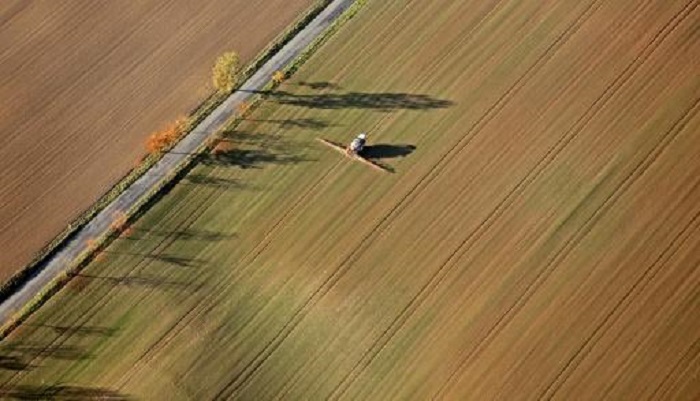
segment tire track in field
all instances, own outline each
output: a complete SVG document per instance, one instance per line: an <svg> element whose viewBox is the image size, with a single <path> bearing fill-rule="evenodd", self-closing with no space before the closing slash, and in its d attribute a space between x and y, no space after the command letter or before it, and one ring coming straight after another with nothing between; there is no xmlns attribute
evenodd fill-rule
<svg viewBox="0 0 700 401"><path fill-rule="evenodd" d="M313 196L313 192L320 187L324 180L332 174L337 167L341 165L343 161L338 161L316 181L297 200L288 211L283 214L264 235L262 240L259 245L242 257L244 267L237 271L241 274L232 273L232 275L241 276L250 266L267 248L272 243L274 236L280 228L284 227L283 223L297 214L295 212L302 209L299 206L304 204L309 199ZM173 331L169 337L174 337L196 316L192 316L190 319L179 322L172 328ZM221 290L233 283L227 283L228 276L221 280ZM217 302L213 301L202 313L207 313L215 307ZM170 341L165 337L159 341L165 341L160 347L164 346ZM376 125L380 125L383 118ZM190 310L188 314L196 311ZM175 326L183 326L178 329ZM155 348L149 351L155 351Z"/></svg>
<svg viewBox="0 0 700 401"><path fill-rule="evenodd" d="M202 200L199 205L199 209L195 209L192 213L183 219L181 212L173 219L181 222L174 226L174 231L185 231L203 215L216 201L226 190L215 187L210 194ZM120 283L113 286L105 295L98 300L88 313L83 314L83 322L79 324L81 326L100 313L100 310L111 300L110 293L119 291ZM157 244L149 254L156 252L156 256L173 245L178 240L182 237L182 233L173 235L165 235L161 241ZM135 264L133 268L127 271L124 277L129 277L137 273L152 263L151 258L144 257ZM133 305L137 305L148 298L153 292L158 291L158 287L146 291L139 297L134 299ZM192 294L198 292L205 284L201 284L192 289Z"/></svg>
<svg viewBox="0 0 700 401"><path fill-rule="evenodd" d="M493 17L494 14L501 10L505 0L496 0L490 8L479 18L477 22L468 32L466 36L466 41L457 40L449 47L444 51L442 56L435 59L431 63L425 70L430 71L436 70L437 66L441 65L460 48L464 47L473 41L475 33L479 31L488 20Z"/></svg>
<svg viewBox="0 0 700 401"><path fill-rule="evenodd" d="M615 202L624 191L640 176L645 172L647 167L654 161L654 156L658 156L668 144L669 140L665 145L661 146L666 139L668 135L666 135L647 156L647 158L635 167L635 170L630 173L616 191L625 186L622 192L611 194L605 201L584 224L581 229L579 229L575 235L582 233L578 239L574 237L568 241L565 245L545 268L526 289L525 293L517 300L515 304L504 313L490 330L486 337L480 341L477 348L482 346L484 339L495 334L491 333L495 330L500 331L500 328L497 327L510 312L516 309L519 310L528 299L527 293L530 288L536 288L549 274L548 272L540 281L540 278L558 259L563 260L568 254L587 233L595 222L594 218L596 214L605 212L606 202L608 206ZM644 167L644 161L647 161L650 154L653 158ZM462 368L457 368L453 371L452 376ZM589 224L588 230L584 232L585 224ZM572 243L574 244L568 250L564 249ZM632 177L637 170L639 172L636 177ZM466 363L463 361L460 365L461 367ZM477 353L476 349L470 355ZM655 155L651 154L658 151ZM642 170L638 169L642 166ZM628 183L631 178L633 180ZM617 196L613 199L616 194Z"/></svg>
<svg viewBox="0 0 700 401"><path fill-rule="evenodd" d="M212 293L222 293L224 289L231 286L235 281L229 282L228 278L233 275L238 277L242 276L273 241L274 237L288 219L293 218L307 200L312 198L314 191L321 187L322 183L334 172L338 166L342 165L342 161L338 161L308 188L308 190L299 197L288 211L283 214L264 235L262 240L257 247L247 253L241 258L243 267L234 272L230 275L220 280L221 283L220 288L216 288ZM175 323L171 329L139 358L137 363L146 362L152 358L154 353L165 346L173 339L195 318L200 314L206 314L216 307L219 299L214 299L206 307L202 304L198 305L205 310L196 310L192 309L185 314L182 319ZM381 118L375 123L373 127L381 126L390 115ZM260 308L257 312L250 317L247 321L253 320L264 308ZM432 75L426 70L423 74L426 80ZM241 327L241 329L245 326L245 322Z"/></svg>
<svg viewBox="0 0 700 401"><path fill-rule="evenodd" d="M371 127L368 131L380 130L382 126L384 126L397 119L399 117L395 115L390 117L388 116L380 119L374 124ZM286 388L289 385L293 384L294 377L304 373L302 368L293 373L293 377L285 381L283 388ZM263 308L259 308L253 316L244 323L244 326L248 322L252 320L261 313ZM283 395L279 395L274 398L279 399ZM282 392L287 391L283 389Z"/></svg>
<svg viewBox="0 0 700 401"><path fill-rule="evenodd" d="M644 174L657 158L681 132L700 103L700 99L696 99L694 103L672 127L664 134L662 138L631 171L622 181L618 187L610 194L554 256L526 287L522 294L496 321L486 334L477 344L462 360L449 376L433 398L441 398L448 389L454 382L457 374L476 356L481 352L517 313L555 269L558 264L567 257L570 253L591 231L598 219L613 206L620 197ZM672 23L694 2L690 1L662 30L663 31L670 27L669 33L684 20L689 13L684 14L676 24ZM663 39L657 42L656 48Z"/></svg>
<svg viewBox="0 0 700 401"><path fill-rule="evenodd" d="M211 292L220 295L217 297L212 296L206 304L202 302L197 309L189 310L187 318L179 322L177 327L173 327L172 332L162 339L160 344L152 350L151 358L155 357L155 352L159 351L169 344L185 328L196 318L209 313L218 306L220 301L224 296L225 290L233 286L244 274L267 248L272 242L278 230L284 227L283 223L289 218L293 218L296 214L296 209L301 207L300 205L305 204L307 199L312 196L315 191L328 176L336 169L340 162L336 162L333 166L319 177L297 200L290 209L289 208L266 233L263 239L266 243L260 242L258 246L244 255L244 259L249 258L239 269L220 281L220 287ZM238 326L238 330L234 329L231 335L234 336L245 328L248 323L252 321L262 313L264 306L259 308ZM190 370L194 368L195 363L191 363L183 373L184 377Z"/></svg>
<svg viewBox="0 0 700 401"><path fill-rule="evenodd" d="M295 202L273 225L265 234L263 239L258 246L244 255L242 259L241 267L221 280L221 286L211 293L221 294L216 298L212 297L209 303L199 305L205 310L199 310L190 317L188 321L182 321L180 327L171 334L157 349L161 349L177 336L192 320L201 314L207 314L217 307L221 299L225 298L224 291L236 283L238 278L242 277L252 266L258 258L273 242L276 235L286 226L287 220L292 219L303 209L301 206L307 204L309 200L318 195L316 193L327 179L335 173L339 166L345 165L342 160L336 162L312 184L308 188ZM265 307L261 306L249 318L243 321L238 330L235 330L230 334L234 336L245 328L248 323L252 321L262 313ZM388 114L373 125L376 127L382 125L387 119L392 120L396 118ZM183 375L186 375L193 366L191 364L188 369Z"/></svg>
<svg viewBox="0 0 700 401"><path fill-rule="evenodd" d="M81 315L77 319L70 323L71 326L81 327L93 318L99 311L112 297L113 293L117 291L122 287L118 284L112 286L100 297ZM164 236L161 241L157 242L149 253L160 252L156 250L166 248L181 236ZM55 346L61 346L71 338L70 333L66 333L57 336L44 346L45 350ZM130 269L124 273L125 277L131 276L138 271L151 262L148 258L143 258ZM183 219L181 224L176 225L174 229L185 229L194 221L196 221L196 217L188 222L190 216ZM45 355L41 352L29 361L31 365ZM13 379L21 377L24 374L21 371L10 377L6 383L10 383ZM174 208L167 214L180 216L181 209ZM218 189L213 189L211 194L204 200L207 201ZM183 201L179 202L183 208L189 204L185 202L183 197ZM68 290L65 286L61 291ZM194 209L195 214L198 210ZM143 295L147 296L150 292ZM201 209L209 208L207 206ZM200 214L204 212L203 209Z"/></svg>
<svg viewBox="0 0 700 401"><path fill-rule="evenodd" d="M183 219L181 211L190 203L187 197L183 197L179 203L182 208L178 209L174 208L169 211L169 215L177 215L177 219L173 219L180 222L173 227L174 230L185 231L205 213L218 199L226 190L213 188L210 194L204 198L199 206ZM80 327L86 323L92 318L99 313L100 309L110 301L112 293L116 291L121 287L118 283L112 286L100 297L77 319L71 324ZM149 255L155 252L158 256L162 250L166 249L183 236L180 234L176 234L169 236L163 236L162 240L155 244L148 253ZM128 277L136 273L141 269L151 263L150 259L145 257L139 261L130 269L124 273L124 277ZM55 345L60 346L70 339L69 333L66 338L60 338L64 335L62 334L53 339L49 344L45 345L46 349ZM143 294L139 299L144 299L158 289L154 289ZM38 354L32 361L42 356ZM194 293L202 287L201 286L195 289Z"/></svg>
<svg viewBox="0 0 700 401"><path fill-rule="evenodd" d="M215 291L220 297L213 298L207 306L201 306L206 309L201 314L207 314L217 306L222 298L225 298L224 291L238 282L237 280L243 276L252 266L252 265L274 241L274 237L286 226L287 220L295 218L303 209L301 205L306 205L314 196L318 196L314 192L319 191L324 181L325 181L334 174L339 166L347 165L341 160L334 162L330 168L310 186L307 191L300 196L294 203L273 225L265 234L263 240L252 250L245 254L242 258L244 261L239 269L227 276L225 280L222 280L221 288ZM247 325L261 314L265 308L267 302L264 306L260 307L248 318L242 321L237 330L233 330L230 335L235 336L243 330ZM397 118L395 115L387 114L372 126L378 127ZM184 326L173 335L173 339L190 322L183 322ZM194 366L192 363L182 375L186 375ZM199 315L195 314L192 319Z"/></svg>
<svg viewBox="0 0 700 401"><path fill-rule="evenodd" d="M62 181L76 175L75 172L85 171L85 165L90 163L92 155L99 154L102 149L106 148L110 145L106 142L83 157L82 161L66 172L63 178L47 184L42 188L41 192L35 193L31 200L22 204L21 208L16 211L11 218L6 221L0 229L1 232L12 226L27 213L32 210L37 210L35 204L42 201L51 193L66 183ZM22 182L30 181L30 175L41 171L56 158L69 153L69 149L75 145L75 138L71 136L59 137L59 143L51 141L51 148L50 157L37 159L38 163L31 163L32 168L25 168L21 169L26 175L22 180L18 180L16 185L10 192L15 191L20 187ZM124 37L98 60L94 64L84 67L86 72L100 69L110 62L112 54L116 52L119 46L133 36L133 31ZM80 90L78 83L74 83L60 95L68 99L80 98L77 94ZM22 158L18 158L11 166L11 170L16 170L15 165L29 158L31 154L25 154ZM52 139L60 134L61 130L50 130L48 138ZM150 19L157 18L158 14L154 14L142 22L146 26L151 23ZM135 63L147 58L147 55L143 55L140 60L134 60ZM90 10L83 10L88 15L92 15Z"/></svg>
<svg viewBox="0 0 700 401"><path fill-rule="evenodd" d="M314 304L333 287L367 246L371 238L382 233L396 216L419 194L437 177L447 164L468 145L476 134L504 107L517 91L523 87L529 78L546 63L561 46L583 23L591 15L591 11L600 0L594 0L584 11L542 54L477 121L462 139L452 148L445 153L432 167L382 219L361 239L359 243L340 264L336 269L292 316L289 320L264 347L254 358L253 362L245 368L249 368L226 385L217 395L217 399L224 398L237 392L259 369L262 365L298 324L308 312L309 308Z"/></svg>
<svg viewBox="0 0 700 401"><path fill-rule="evenodd" d="M241 259L244 260L242 269L234 270L229 274L219 280L219 284L209 292L212 296L206 297L183 314L181 318L177 320L135 361L134 367L123 376L118 386L119 390L139 371L140 367L150 362L157 352L166 346L186 327L199 315L208 313L216 307L220 298L215 298L217 294L222 294L223 290L235 282L230 280L231 276L241 276L246 269L255 261L270 244L274 235L288 218L292 216L305 202L321 184L341 163L338 161L309 186L286 212L264 233L263 238L258 245L244 255ZM204 303L210 297L210 302Z"/></svg>
<svg viewBox="0 0 700 401"><path fill-rule="evenodd" d="M423 236L433 227L439 223L445 216L449 215L452 210L458 205L461 200L460 198L466 193L468 192L475 177L471 177L471 178L463 187L459 192L458 195L454 196L451 202L440 212L436 218L432 220L424 231ZM561 89L557 95L550 101L546 109L549 110L552 105L556 104L558 99L566 93L566 89L575 85L579 80L572 80L567 84L565 88ZM285 384L285 389L281 390L280 394L276 395L276 399L281 399L279 398L284 397L287 392L286 388L293 385L293 381L300 375L304 373L303 369L299 369ZM359 361L356 366L352 368L351 372L348 373L348 377L361 363ZM389 332L390 328L387 328L380 337L385 335ZM409 307L407 306L401 313L400 315L403 315ZM413 303L418 296L417 294L409 303ZM370 352L369 349L363 356L364 359ZM486 13L487 14L492 14L493 8ZM395 323L399 318L398 316L391 325L395 324ZM334 389L333 393L335 393L340 385ZM482 24L483 20L479 21L478 25ZM547 153L552 153L551 148ZM459 252L459 246L458 249L454 253ZM450 259L454 254L447 258ZM419 292L423 292L422 288ZM470 235L474 234L473 231ZM375 347L376 343L372 346ZM445 262L446 265L449 262ZM346 379L345 377L343 381ZM470 30L473 31L474 29Z"/></svg>
<svg viewBox="0 0 700 401"><path fill-rule="evenodd" d="M367 351L353 369L353 371L368 365L400 329L420 305L422 296L429 296L428 287L436 288L449 272L449 268L442 272L455 259L458 254L465 254L493 224L499 216L503 214L525 190L530 183L539 177L568 144L577 136L592 118L627 80L633 72L620 82L629 69L629 65L626 70L614 80L612 84L607 87L603 93L574 125L575 129L570 130L554 145L547 151L545 155L537 164L514 188L496 207L487 217L457 248L447 259L425 286L423 286L402 312L382 334L377 343L373 344L373 348ZM469 189L469 185L465 185L460 191L453 202L440 215L446 215ZM476 238L473 242L471 238ZM372 355L367 359L367 355ZM634 64L636 60L630 66Z"/></svg>
<svg viewBox="0 0 700 401"><path fill-rule="evenodd" d="M94 314L89 314L99 305L101 305L103 300L109 297L109 296L117 286L112 286L108 291L87 309L87 311L74 321L71 324L79 327L85 324ZM69 338L63 338L64 334L59 334L47 344L45 345L45 349L55 345L62 345ZM11 382L13 378L20 376L24 373L20 371L9 378L6 384ZM133 273L139 266L143 260L137 263L128 273L129 274ZM41 358L40 352L36 357L30 360L31 363ZM159 248L162 243L162 240L153 248L154 250ZM66 290L67 285L63 290Z"/></svg>
<svg viewBox="0 0 700 401"><path fill-rule="evenodd" d="M673 21L687 9L689 4L694 3L691 1L678 13L673 17L669 23L660 30L643 50L640 54L618 77L606 90L605 93L611 90L615 91L620 88L615 88L617 82L620 78L624 77L628 70L636 64L638 60L642 59L641 63L624 79L624 82L620 83L620 86L629 80L629 79L649 57L652 53L668 35L670 31L665 35L661 35L670 25L672 30L683 21L679 21L676 25L672 25ZM589 110L590 110L605 96L601 96ZM603 102L607 102L612 95L612 92L610 96ZM605 105L601 103L599 109ZM452 375L460 369L458 367ZM593 116L592 114L588 120L590 120ZM656 46L651 46L656 42ZM642 58L646 53L646 57ZM594 113L597 113L597 109ZM660 37L661 39L657 41ZM695 107L694 105L691 109Z"/></svg>
<svg viewBox="0 0 700 401"><path fill-rule="evenodd" d="M685 294L679 303L686 303L691 299L697 303L698 298L697 283L697 278L692 278L695 272L691 271L684 276L685 280L694 280L689 282L685 281L678 289L678 291ZM601 398L610 399L609 395L613 390L618 381L617 382L618 373L613 380L608 383L603 393ZM638 341L635 345L631 354L637 353L648 338L651 337L651 333L647 333L647 336L643 339ZM686 357L689 351L691 350L687 349L676 362L672 369L676 369L679 365ZM622 367L618 372L625 372L630 365L632 359L630 356L624 363ZM681 292L690 286L696 290L686 293L688 291ZM614 339L619 339L621 333L617 333ZM696 337L696 343L700 342L700 337ZM674 311L678 314L683 312L682 311ZM693 344L690 345L692 350Z"/></svg>
<svg viewBox="0 0 700 401"><path fill-rule="evenodd" d="M197 207L188 215L182 218L182 214L178 212L174 220L180 222L175 225L174 230L179 231L185 231L203 215L226 191L221 188L212 188L211 193L202 200ZM98 314L100 309L110 300L110 292L115 291L120 286L117 284L112 287L109 292L99 299L91 309L91 314L85 319L81 325L88 321L94 316ZM176 241L182 237L181 233L173 235L165 235L161 241L155 246L151 252L156 251L159 253L171 246ZM144 258L126 273L125 277L130 276L151 263L150 258ZM152 292L157 291L157 287L151 290L143 293L133 304L138 304L148 297ZM183 197L183 202L185 206L190 203L187 197ZM191 292L195 293L205 285L203 284L197 287Z"/></svg>
<svg viewBox="0 0 700 401"><path fill-rule="evenodd" d="M673 386L668 382L673 378L683 377L684 374L695 365L696 367L700 360L700 338L698 338L686 351L683 355L669 371L659 385L649 397L649 399L669 399L666 395L669 389L663 390L663 388ZM683 362L685 362L685 366L680 374L677 372ZM662 394L658 394L661 390Z"/></svg>
<svg viewBox="0 0 700 401"><path fill-rule="evenodd" d="M242 263L240 268L220 280L220 285L210 292L214 294L222 294L225 289L235 283L237 277L241 277L267 248L271 245L277 232L284 227L287 220L293 218L311 198L316 195L315 193L337 168L343 164L342 160L335 162L330 168L311 184L283 215L266 231L258 245L250 251L241 257ZM158 350L163 348L173 339L193 320L200 314L207 314L216 307L220 298L212 298L211 302L205 304L201 303L190 310L179 320L150 348L138 359L137 363L148 362ZM261 307L249 320L253 319L262 311ZM374 126L380 125L388 116L381 119ZM241 329L246 325L242 324ZM233 276L233 281L229 280Z"/></svg>
<svg viewBox="0 0 700 401"><path fill-rule="evenodd" d="M633 295L637 294L645 289L649 285L660 270L676 253L689 238L693 227L700 216L700 212L697 212L676 236L672 239L655 260L651 263L623 296L613 307L569 359L561 370L537 398L542 399L552 399L559 390L600 339L629 306ZM692 193L699 185L697 182L688 193Z"/></svg>
<svg viewBox="0 0 700 401"><path fill-rule="evenodd" d="M209 205L205 206L197 216L193 218L191 222L187 224L187 228L193 223L209 209L218 199L225 191L220 190L218 194L215 199L210 202ZM162 338L155 342L135 363L134 366L135 366L139 363L146 353L148 353ZM268 143L272 142L275 138L271 138L262 142L260 145L262 147ZM172 330L172 326L171 328L167 330L163 337L167 336L169 331ZM188 314L192 312L192 309L186 313L183 317ZM175 322L176 326L182 318Z"/></svg>

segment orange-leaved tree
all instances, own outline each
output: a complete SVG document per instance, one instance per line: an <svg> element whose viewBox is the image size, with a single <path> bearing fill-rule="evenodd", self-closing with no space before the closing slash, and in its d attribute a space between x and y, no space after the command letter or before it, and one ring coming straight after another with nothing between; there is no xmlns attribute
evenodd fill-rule
<svg viewBox="0 0 700 401"><path fill-rule="evenodd" d="M146 147L149 153L160 153L171 147L187 129L187 122L186 118L180 118L165 128L152 134L147 138Z"/></svg>
<svg viewBox="0 0 700 401"><path fill-rule="evenodd" d="M230 141L226 140L219 140L213 147L211 151L211 153L215 156L223 155L233 150L234 146L233 145Z"/></svg>
<svg viewBox="0 0 700 401"><path fill-rule="evenodd" d="M113 220L110 226L110 229L115 232L119 232L123 231L126 226L128 221L128 217L125 213L121 211L118 211L113 214Z"/></svg>

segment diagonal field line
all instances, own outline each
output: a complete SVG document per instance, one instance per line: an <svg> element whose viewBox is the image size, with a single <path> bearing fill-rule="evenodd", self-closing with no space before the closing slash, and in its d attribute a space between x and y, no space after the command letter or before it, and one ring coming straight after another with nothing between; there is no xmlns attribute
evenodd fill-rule
<svg viewBox="0 0 700 401"><path fill-rule="evenodd" d="M292 62L341 15L356 1L353 0L334 0L315 18L243 84L240 90L233 93L159 161L66 242L55 254L43 261L38 273L31 278L16 291L0 303L0 323L5 323L37 295L53 280L77 261L84 252L88 250L88 240L104 236L109 232L115 213L138 207L151 197L153 190L172 180L175 173L182 164L187 163L201 145L216 132L231 118L237 106L252 97L268 83L274 71L281 70Z"/></svg>
<svg viewBox="0 0 700 401"><path fill-rule="evenodd" d="M643 174L656 158L675 138L685 126L690 118L695 114L700 103L700 97L693 104L669 130L661 140L630 173L621 184L604 202L564 246L538 275L528 286L525 291L509 309L502 314L486 335L473 350L468 353L450 375L433 399L442 399L448 387L452 386L459 371L485 346L485 342L497 334L510 319L527 301L529 297L549 274L551 269L559 260L564 259L580 240L588 234L596 220L611 204L615 203L620 196L637 178ZM633 75L637 70L675 29L698 5L692 0L681 10L661 29L627 68L621 78L629 69Z"/></svg>
<svg viewBox="0 0 700 401"><path fill-rule="evenodd" d="M428 288L436 285L447 273L442 271L448 264L452 264L455 257L464 253L473 243L473 237L482 235L492 222L512 203L514 198L520 195L526 186L540 174L549 164L561 152L600 109L604 107L607 102L614 94L617 89L624 84L646 59L644 55L649 55L646 48L604 91L581 117L566 135L559 140L527 175L498 205L476 231L469 235L443 265L438 273L426 284L401 313L382 334L375 344L366 353L352 370L360 369L371 361L383 348L395 332L399 330L420 302ZM456 198L459 199L466 191L469 186L465 187ZM348 376L352 375L352 371Z"/></svg>
<svg viewBox="0 0 700 401"><path fill-rule="evenodd" d="M427 173L408 192L363 238L358 246L352 250L336 269L311 296L280 330L273 339L268 342L241 374L237 376L218 393L216 399L227 398L239 391L259 370L272 353L274 353L288 335L293 331L308 312L309 308L319 299L324 296L347 271L358 256L368 245L370 239L379 235L390 225L395 217L402 212L406 205L427 188L451 160L465 148L469 145L474 136L486 123L492 119L533 74L540 69L552 55L580 25L585 16L595 9L596 0L585 10L583 14L558 37L544 52L480 118L457 144L439 159Z"/></svg>

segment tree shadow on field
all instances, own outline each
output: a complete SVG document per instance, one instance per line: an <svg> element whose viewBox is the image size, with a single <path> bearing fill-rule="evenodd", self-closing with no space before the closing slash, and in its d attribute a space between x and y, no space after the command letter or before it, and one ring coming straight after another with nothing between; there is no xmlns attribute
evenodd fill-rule
<svg viewBox="0 0 700 401"><path fill-rule="evenodd" d="M273 152L263 149L245 149L233 148L211 154L201 160L201 163L208 165L221 165L236 166L242 169L248 169L252 168L257 169L261 168L267 164L281 165L290 164L296 164L301 162L308 161L308 159L296 155Z"/></svg>
<svg viewBox="0 0 700 401"><path fill-rule="evenodd" d="M129 396L120 393L116 391L104 388L67 385L45 385L0 385L0 399L30 400L79 401L97 400L114 401L125 401L134 399Z"/></svg>
<svg viewBox="0 0 700 401"><path fill-rule="evenodd" d="M112 277L106 276L89 275L80 273L75 276L95 280L100 280L127 287L165 290L182 291L195 292L195 289L190 288L191 283L164 279L155 277L135 276Z"/></svg>
<svg viewBox="0 0 700 401"><path fill-rule="evenodd" d="M229 234L210 230L202 229L189 228L182 230L175 230L173 231L150 228L135 227L131 230L133 231L131 238L136 239L142 239L149 235L164 237L173 237L178 240L190 240L214 242L217 242L237 237L236 234ZM160 257L163 255L148 255L155 257Z"/></svg>
<svg viewBox="0 0 700 401"><path fill-rule="evenodd" d="M261 168L266 165L285 165L311 161L300 154L300 146L291 141L279 136L253 132L233 130L225 133L223 138L209 154L202 155L199 162L205 165L224 166L234 166L242 169Z"/></svg>
<svg viewBox="0 0 700 401"><path fill-rule="evenodd" d="M400 157L404 157L412 153L416 148L416 146L408 144L377 144L373 145L367 146L361 152L361 156L371 159L383 159Z"/></svg>
<svg viewBox="0 0 700 401"><path fill-rule="evenodd" d="M25 325L47 329L58 335L75 336L85 337L92 336L102 336L106 337L114 335L118 331L114 328L110 328L97 326L77 326L73 327L69 326L63 326L44 324L39 324L25 323Z"/></svg>
<svg viewBox="0 0 700 401"><path fill-rule="evenodd" d="M334 83L327 81L309 82L301 81L296 85L308 87L314 90L324 90L322 89L337 90L342 89L340 86Z"/></svg>
<svg viewBox="0 0 700 401"><path fill-rule="evenodd" d="M274 143L278 138L278 136L271 134L253 131L232 129L234 130L228 130L224 132L222 142L234 145L262 146L266 144Z"/></svg>
<svg viewBox="0 0 700 401"><path fill-rule="evenodd" d="M202 174L189 174L183 178L182 183L203 186L218 188L248 189L254 189L254 187L243 183L236 179L225 177L220 177Z"/></svg>
<svg viewBox="0 0 700 401"><path fill-rule="evenodd" d="M121 251L105 250L104 252L108 254L119 255L123 255L134 256L143 258L162 262L168 265L180 267L198 267L203 266L204 262L200 260L170 255L157 255L134 252Z"/></svg>
<svg viewBox="0 0 700 401"><path fill-rule="evenodd" d="M30 370L33 366L23 361L20 357L14 356L0 356L0 370L19 371Z"/></svg>
<svg viewBox="0 0 700 401"><path fill-rule="evenodd" d="M0 370L11 371L26 371L39 367L31 362L48 358L71 362L91 359L92 355L79 346L52 343L57 337L77 337L83 339L89 337L108 337L116 333L117 329L95 326L62 326L47 324L27 323L22 326L39 328L40 338L46 339L47 343L43 344L39 342L24 342L4 343L0 348Z"/></svg>
<svg viewBox="0 0 700 401"><path fill-rule="evenodd" d="M83 350L77 347L69 345L44 345L37 343L16 343L14 344L8 344L2 347L2 352L7 353L6 357L25 357L28 359L33 359L40 356L42 357L62 360L73 361L85 360L90 358L89 354Z"/></svg>
<svg viewBox="0 0 700 401"><path fill-rule="evenodd" d="M304 129L319 130L333 126L334 126L323 120L312 118L303 118L301 119L245 119L248 121L261 123L274 124L278 126L282 129L288 129L295 128Z"/></svg>
<svg viewBox="0 0 700 401"><path fill-rule="evenodd" d="M422 110L441 109L453 106L453 101L435 98L425 94L396 93L388 92L356 92L334 93L304 94L295 94L284 91L259 91L270 99L280 104L308 108L329 110L348 109L367 109L388 112L399 110Z"/></svg>

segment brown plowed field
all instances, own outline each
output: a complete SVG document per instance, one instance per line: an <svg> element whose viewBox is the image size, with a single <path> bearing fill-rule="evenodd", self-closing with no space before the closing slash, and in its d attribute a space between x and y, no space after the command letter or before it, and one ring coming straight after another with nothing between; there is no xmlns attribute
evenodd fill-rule
<svg viewBox="0 0 700 401"><path fill-rule="evenodd" d="M0 394L26 398L86 394L113 399L230 400L700 400L700 56L700 0L582 1L535 0L371 0L329 42L229 135L220 153L205 159L51 300L0 344ZM397 171L387 175L350 160L316 141L316 137L345 142L361 131L369 131L369 152Z"/></svg>
<svg viewBox="0 0 700 401"><path fill-rule="evenodd" d="M130 2L79 0L31 2L23 0L10 0L0 3L0 160L0 282L32 260L33 255L126 173L144 153L143 143L148 134L195 107L208 93L209 71L217 55L229 49L237 50L244 60L249 60L310 4L312 0L218 0L203 2L184 0L169 1L153 0Z"/></svg>

